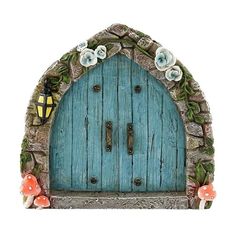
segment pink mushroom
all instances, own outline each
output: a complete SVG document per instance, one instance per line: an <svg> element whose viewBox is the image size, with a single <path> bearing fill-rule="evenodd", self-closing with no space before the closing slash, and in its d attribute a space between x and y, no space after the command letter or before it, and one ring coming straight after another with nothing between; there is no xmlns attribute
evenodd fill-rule
<svg viewBox="0 0 236 236"><path fill-rule="evenodd" d="M21 188L21 192L24 196L28 197L27 198L24 204L25 207L28 208L32 205L33 201L35 196L39 195L39 194L41 191L41 189L37 181L36 177L31 174L27 174L24 178L22 182Z"/></svg>
<svg viewBox="0 0 236 236"><path fill-rule="evenodd" d="M198 190L198 196L201 200L199 205L199 209L204 209L205 207L206 201L213 201L216 196L216 192L215 192L212 184L208 184L210 185L205 185L200 187Z"/></svg>
<svg viewBox="0 0 236 236"><path fill-rule="evenodd" d="M37 206L37 209L40 209L49 207L50 205L49 199L45 196L43 195L39 196L34 200L34 205Z"/></svg>

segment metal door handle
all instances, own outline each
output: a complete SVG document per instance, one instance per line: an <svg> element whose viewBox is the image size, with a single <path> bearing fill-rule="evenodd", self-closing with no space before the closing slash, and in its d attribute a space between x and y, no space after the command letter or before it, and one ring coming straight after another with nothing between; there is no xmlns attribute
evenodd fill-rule
<svg viewBox="0 0 236 236"><path fill-rule="evenodd" d="M132 123L128 123L127 126L127 150L129 155L133 155L134 151L133 149L134 143L134 136L133 125Z"/></svg>
<svg viewBox="0 0 236 236"><path fill-rule="evenodd" d="M107 121L105 125L106 129L106 133L105 137L106 141L105 139L106 143L106 147L105 147L107 152L111 152L112 150L112 123L111 121Z"/></svg>

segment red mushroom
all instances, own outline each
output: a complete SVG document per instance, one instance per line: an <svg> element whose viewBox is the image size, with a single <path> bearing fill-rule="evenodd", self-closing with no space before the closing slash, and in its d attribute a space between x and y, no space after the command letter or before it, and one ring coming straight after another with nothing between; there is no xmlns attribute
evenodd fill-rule
<svg viewBox="0 0 236 236"><path fill-rule="evenodd" d="M27 198L24 204L25 207L28 208L32 205L33 201L35 196L39 195L39 194L41 191L41 189L37 181L36 177L31 174L27 174L24 178L22 182L21 188L21 192L24 196L28 197Z"/></svg>
<svg viewBox="0 0 236 236"><path fill-rule="evenodd" d="M199 205L199 209L204 209L205 207L206 200L207 201L213 201L216 196L216 192L215 192L212 184L208 184L210 185L205 185L200 187L198 190L198 196L201 200Z"/></svg>
<svg viewBox="0 0 236 236"><path fill-rule="evenodd" d="M34 205L37 206L37 209L40 209L49 207L50 205L49 199L45 196L43 195L39 196L34 200Z"/></svg>

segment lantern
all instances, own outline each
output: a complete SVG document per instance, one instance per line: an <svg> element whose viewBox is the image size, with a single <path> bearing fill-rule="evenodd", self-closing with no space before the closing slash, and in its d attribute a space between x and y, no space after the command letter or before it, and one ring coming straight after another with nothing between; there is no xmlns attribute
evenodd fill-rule
<svg viewBox="0 0 236 236"><path fill-rule="evenodd" d="M47 84L48 83L45 83L43 91L40 93L37 102L34 104L36 104L37 114L40 119L42 124L45 124L46 122L49 118L55 106L53 98L51 91L51 90Z"/></svg>

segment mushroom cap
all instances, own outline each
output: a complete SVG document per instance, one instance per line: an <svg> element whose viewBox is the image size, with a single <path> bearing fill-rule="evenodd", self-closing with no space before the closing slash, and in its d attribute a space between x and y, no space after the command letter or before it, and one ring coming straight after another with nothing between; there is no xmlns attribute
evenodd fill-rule
<svg viewBox="0 0 236 236"><path fill-rule="evenodd" d="M39 196L34 200L34 205L36 205L36 206L45 208L50 206L50 202L48 198L49 197L47 197L43 195Z"/></svg>
<svg viewBox="0 0 236 236"><path fill-rule="evenodd" d="M216 196L216 192L215 192L212 184L208 184L210 185L205 185L200 187L198 190L198 197L202 200L209 201L213 201L213 200Z"/></svg>
<svg viewBox="0 0 236 236"><path fill-rule="evenodd" d="M27 174L24 178L22 182L21 189L22 194L25 196L37 196L41 191L41 189L39 185L35 176L31 174Z"/></svg>

